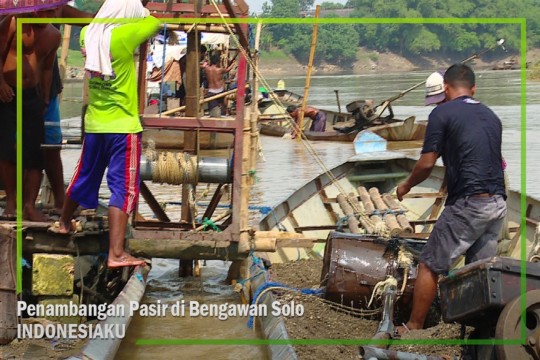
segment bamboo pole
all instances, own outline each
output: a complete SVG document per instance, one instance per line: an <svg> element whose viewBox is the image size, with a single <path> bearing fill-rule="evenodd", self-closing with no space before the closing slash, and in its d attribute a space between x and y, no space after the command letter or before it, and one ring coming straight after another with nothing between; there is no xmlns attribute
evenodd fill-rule
<svg viewBox="0 0 540 360"><path fill-rule="evenodd" d="M399 224L397 220L395 215L391 214L386 214L384 217L384 221L387 226L390 230L390 235L393 237L400 235L402 231L402 229Z"/></svg>
<svg viewBox="0 0 540 360"><path fill-rule="evenodd" d="M61 52L59 64L60 71L60 75L62 82L65 80L66 76L67 69L67 65L69 45L71 34L71 25L66 24L64 27L62 43L61 48ZM63 92L59 94L59 101L61 101Z"/></svg>
<svg viewBox="0 0 540 360"><path fill-rule="evenodd" d="M255 53L253 60L254 65L253 74L252 103L250 125L251 130L250 134L251 138L250 149L250 158L249 165L251 170L255 170L258 151L260 146L258 134L258 113L257 109L258 101L257 103L258 95L258 81L256 68L258 68L259 60L258 52L259 50L260 38L262 27L262 23L260 20L257 24L255 36L255 48L254 46ZM254 184L255 176L251 176L250 183L252 185Z"/></svg>
<svg viewBox="0 0 540 360"><path fill-rule="evenodd" d="M409 234L413 233L414 231L413 227L411 225L405 215L401 214L399 215L397 215L397 220L399 224L402 228L403 229L402 233Z"/></svg>
<svg viewBox="0 0 540 360"><path fill-rule="evenodd" d="M310 81L314 58L317 40L318 24L316 20L314 25L312 41L311 46L310 55L307 72L302 105L299 113L298 120L298 125L299 129L297 138L300 142L302 138L303 127L304 123L304 114L307 103L308 93L309 93ZM319 19L320 9L320 5L316 5L315 19Z"/></svg>
<svg viewBox="0 0 540 360"><path fill-rule="evenodd" d="M390 209L395 211L397 210L401 210L401 208L399 204L391 195L387 194L383 194L382 196L383 200Z"/></svg>
<svg viewBox="0 0 540 360"><path fill-rule="evenodd" d="M362 202L364 206L366 213L370 214L374 212L375 208L370 196L366 188L362 186L361 186L357 188Z"/></svg>
<svg viewBox="0 0 540 360"><path fill-rule="evenodd" d="M375 187L373 187L369 189L369 193L373 203L374 203L376 208L381 211L386 211L388 210L388 206L384 203L379 192L379 190Z"/></svg>
<svg viewBox="0 0 540 360"><path fill-rule="evenodd" d="M355 234L361 233L360 229L359 228L359 222L354 214L354 211L352 207L348 202L346 196L342 194L337 195L337 200L341 208L344 213L348 218L347 223L348 221L348 227L352 234L353 233L357 233Z"/></svg>
<svg viewBox="0 0 540 360"><path fill-rule="evenodd" d="M219 99L237 92L237 89L233 89L210 97L205 98L199 101L199 105L201 105L210 101ZM182 111L186 109L186 105L184 105L179 107L162 112L161 115L164 116L170 115L176 112ZM147 114L146 117L156 117L160 115L161 114ZM246 84L246 88L250 87L248 86L250 85Z"/></svg>
<svg viewBox="0 0 540 360"><path fill-rule="evenodd" d="M348 197L349 202L353 208L353 209L357 209L362 212L364 212L364 207L360 202L357 197L354 193L350 193ZM368 233L373 233L374 230L371 224L366 221L366 218L361 216L359 219L359 221L362 226L366 231Z"/></svg>

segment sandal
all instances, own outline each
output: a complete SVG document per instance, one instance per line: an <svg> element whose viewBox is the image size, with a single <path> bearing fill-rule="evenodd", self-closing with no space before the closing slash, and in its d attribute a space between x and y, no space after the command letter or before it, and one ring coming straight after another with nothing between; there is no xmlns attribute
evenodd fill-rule
<svg viewBox="0 0 540 360"><path fill-rule="evenodd" d="M143 260L130 257L131 256L124 255L118 260L112 260L108 259L107 264L108 268L117 268L131 266L143 266L147 263Z"/></svg>
<svg viewBox="0 0 540 360"><path fill-rule="evenodd" d="M398 326L395 327L394 330L392 337L394 339L400 339L403 333L405 333L410 332L410 331L404 322L402 325ZM404 330L400 332L400 329L402 329Z"/></svg>

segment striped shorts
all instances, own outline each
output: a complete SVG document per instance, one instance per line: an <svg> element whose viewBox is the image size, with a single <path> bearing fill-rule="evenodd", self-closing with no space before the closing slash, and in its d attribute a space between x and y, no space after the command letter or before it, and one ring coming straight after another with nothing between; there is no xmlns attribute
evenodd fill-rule
<svg viewBox="0 0 540 360"><path fill-rule="evenodd" d="M141 141L142 133L134 134L106 134L86 133L81 154L66 194L73 200L79 203L82 207L92 209L98 207L98 197L100 186L107 167L107 184L111 193L109 205L120 209L127 214L131 214L135 208L139 193L139 180L141 149Z"/></svg>

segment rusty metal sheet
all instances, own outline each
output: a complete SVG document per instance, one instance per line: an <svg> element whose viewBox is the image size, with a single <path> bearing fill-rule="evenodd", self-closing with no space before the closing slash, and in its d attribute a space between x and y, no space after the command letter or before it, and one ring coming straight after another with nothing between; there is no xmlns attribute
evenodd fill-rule
<svg viewBox="0 0 540 360"><path fill-rule="evenodd" d="M520 281L521 275L521 262L516 259L501 257L495 257L478 261L467 265L440 281L439 285L441 298L442 315L445 322L457 322L467 325L473 326L477 325L492 326L496 324L499 314L507 303L521 295ZM528 262L526 265L527 287L526 291L540 289L540 264Z"/></svg>

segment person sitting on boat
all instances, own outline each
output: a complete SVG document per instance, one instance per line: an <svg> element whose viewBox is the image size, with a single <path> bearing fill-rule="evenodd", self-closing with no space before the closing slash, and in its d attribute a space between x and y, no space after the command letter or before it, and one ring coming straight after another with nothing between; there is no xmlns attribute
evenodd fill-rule
<svg viewBox="0 0 540 360"><path fill-rule="evenodd" d="M397 186L397 196L400 201L412 188L428 178L439 156L442 156L446 169L448 195L445 203L445 207L421 253L415 285L412 309L409 320L405 325L395 328L398 335L409 329L419 329L423 328L428 311L436 296L438 276L447 273L458 257L465 254L465 264L496 255L497 243L507 210L501 148L502 140L502 122L489 108L473 98L475 90L475 75L471 68L463 64L458 64L450 67L444 74L444 89L447 101L434 109L430 114L421 156L408 178Z"/></svg>
<svg viewBox="0 0 540 360"><path fill-rule="evenodd" d="M82 29L80 38L81 50L86 59L85 66L89 80L89 100L88 109L85 115L85 137L81 154L66 194L66 198L60 219L49 230L56 233L66 234L75 231L71 217L79 205L91 209L97 207L99 190L104 173L107 167L107 182L111 194L109 204L109 243L108 268L145 265L144 261L132 256L124 250L127 223L130 215L135 209L139 194L139 180L142 128L139 118L138 108L136 71L133 60L134 53L138 46L157 32L160 26L160 21L149 15L149 11L143 7L141 0L105 0L95 18L116 19L132 19L130 23L122 24L93 21L89 26Z"/></svg>
<svg viewBox="0 0 540 360"><path fill-rule="evenodd" d="M326 127L326 113L323 111L311 106L306 106L304 113L304 117L308 117L312 120L309 131L320 132L324 132ZM289 115L294 119L296 123L298 123L300 111L301 111L301 107L297 105L291 105L286 108Z"/></svg>

